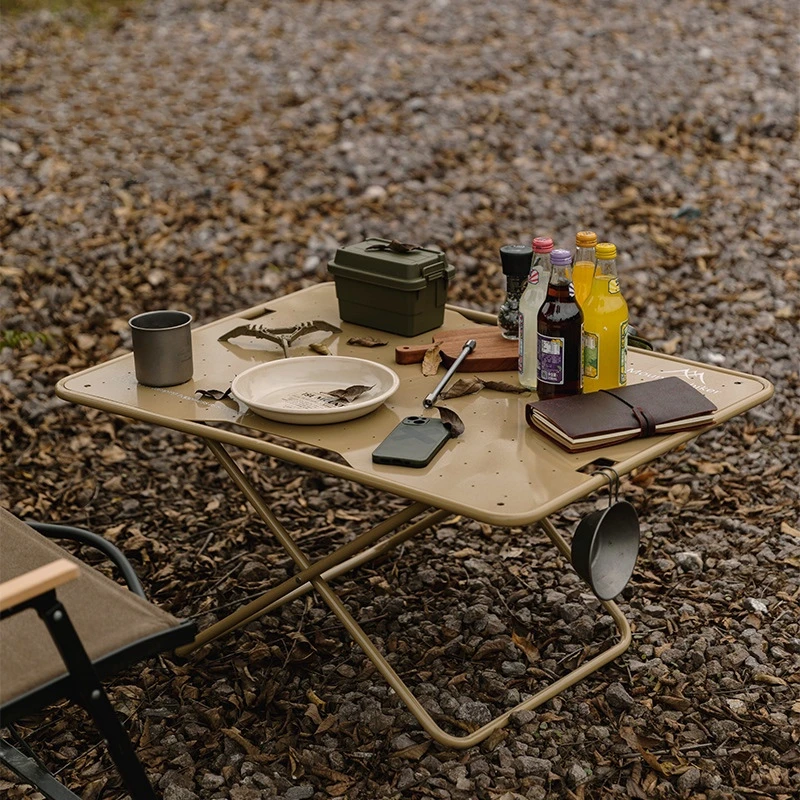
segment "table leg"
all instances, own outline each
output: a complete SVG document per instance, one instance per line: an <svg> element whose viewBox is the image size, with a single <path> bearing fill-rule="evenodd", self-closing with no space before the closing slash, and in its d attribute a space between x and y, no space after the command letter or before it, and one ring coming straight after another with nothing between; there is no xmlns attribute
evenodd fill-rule
<svg viewBox="0 0 800 800"><path fill-rule="evenodd" d="M497 730L505 727L515 712L536 708L616 658L627 650L631 641L630 625L614 601L600 601L613 618L619 633L618 642L521 703L466 736L455 736L444 731L421 704L352 616L343 603L321 575L313 573L311 564L260 496L255 488L220 444L208 440L209 447L265 523L300 569L297 579L311 584L324 601L427 733L440 744L453 749L465 749L477 745ZM571 549L549 520L545 519L540 523L557 548L569 559ZM418 523L419 529L399 532L407 538L449 516L448 512L437 510Z"/></svg>
<svg viewBox="0 0 800 800"><path fill-rule="evenodd" d="M449 512L434 511L412 525L397 532L384 542L373 543L400 527L428 508L425 504L414 503L313 564L309 563L296 574L197 634L193 642L175 650L176 654L183 657L216 638L246 625L257 618L310 591L313 587L309 579L322 575L329 580L347 572L374 558L378 557L429 527L450 516ZM221 464L244 492L264 521L285 547L284 537L292 540L227 452L219 443L207 440L207 444Z"/></svg>

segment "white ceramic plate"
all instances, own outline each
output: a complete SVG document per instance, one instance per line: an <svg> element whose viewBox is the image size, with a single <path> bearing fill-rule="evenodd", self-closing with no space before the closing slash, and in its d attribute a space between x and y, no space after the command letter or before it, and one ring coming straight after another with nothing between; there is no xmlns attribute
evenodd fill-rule
<svg viewBox="0 0 800 800"><path fill-rule="evenodd" d="M399 379L394 371L380 364L362 359L339 356L308 356L283 359L255 366L241 373L232 381L231 390L234 397L246 405L254 412L268 419L294 424L318 425L344 421L363 416L377 408L395 392L399 385ZM325 393L356 385L372 387L349 403Z"/></svg>

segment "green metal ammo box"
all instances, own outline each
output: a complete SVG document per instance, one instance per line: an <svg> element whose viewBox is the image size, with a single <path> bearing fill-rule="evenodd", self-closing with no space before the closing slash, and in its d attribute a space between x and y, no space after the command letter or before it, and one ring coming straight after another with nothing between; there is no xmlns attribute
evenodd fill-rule
<svg viewBox="0 0 800 800"><path fill-rule="evenodd" d="M455 269L448 265L445 254L436 250L420 248L404 253L389 249L389 239L370 238L362 242L339 248L333 260L328 263L329 272L334 276L341 320L356 324L409 337L439 327L443 321L448 285ZM380 247L388 249L368 249L372 247Z"/></svg>

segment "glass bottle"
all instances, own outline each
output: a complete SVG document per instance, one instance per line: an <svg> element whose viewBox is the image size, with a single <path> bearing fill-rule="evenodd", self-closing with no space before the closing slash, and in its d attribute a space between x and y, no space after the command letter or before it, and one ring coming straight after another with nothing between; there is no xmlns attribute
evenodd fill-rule
<svg viewBox="0 0 800 800"><path fill-rule="evenodd" d="M596 233L592 231L580 231L576 235L574 264L572 274L572 278L577 302L582 307L589 294L595 270L596 256L595 249L598 241Z"/></svg>
<svg viewBox="0 0 800 800"><path fill-rule="evenodd" d="M544 303L539 311L537 343L538 367L537 394L540 400L579 394L583 392L583 314L575 299L571 276L572 255L566 250L556 249L551 252L551 274Z"/></svg>
<svg viewBox="0 0 800 800"><path fill-rule="evenodd" d="M520 383L528 389L535 390L537 383L537 315L546 295L550 272L550 254L553 249L553 240L548 237L538 237L533 240L533 260L523 294L520 300L520 317L518 370Z"/></svg>
<svg viewBox="0 0 800 800"><path fill-rule="evenodd" d="M519 310L520 298L525 288L526 279L530 271L533 251L529 245L502 245L500 252L502 270L506 278L506 297L498 312L498 324L502 336L507 339L514 340L519 339Z"/></svg>
<svg viewBox="0 0 800 800"><path fill-rule="evenodd" d="M627 304L620 290L616 264L616 246L611 243L601 243L596 246L597 263L589 294L583 305L584 321L584 391L588 392L618 387L627 384L627 346L629 317Z"/></svg>

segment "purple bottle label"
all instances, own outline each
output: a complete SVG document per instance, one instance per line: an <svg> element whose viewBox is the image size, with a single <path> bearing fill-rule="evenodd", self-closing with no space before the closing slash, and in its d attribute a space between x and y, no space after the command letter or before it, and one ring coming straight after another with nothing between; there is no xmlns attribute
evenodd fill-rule
<svg viewBox="0 0 800 800"><path fill-rule="evenodd" d="M564 345L565 341L563 337L550 337L540 334L537 338L537 378L545 383L560 385L564 383Z"/></svg>

